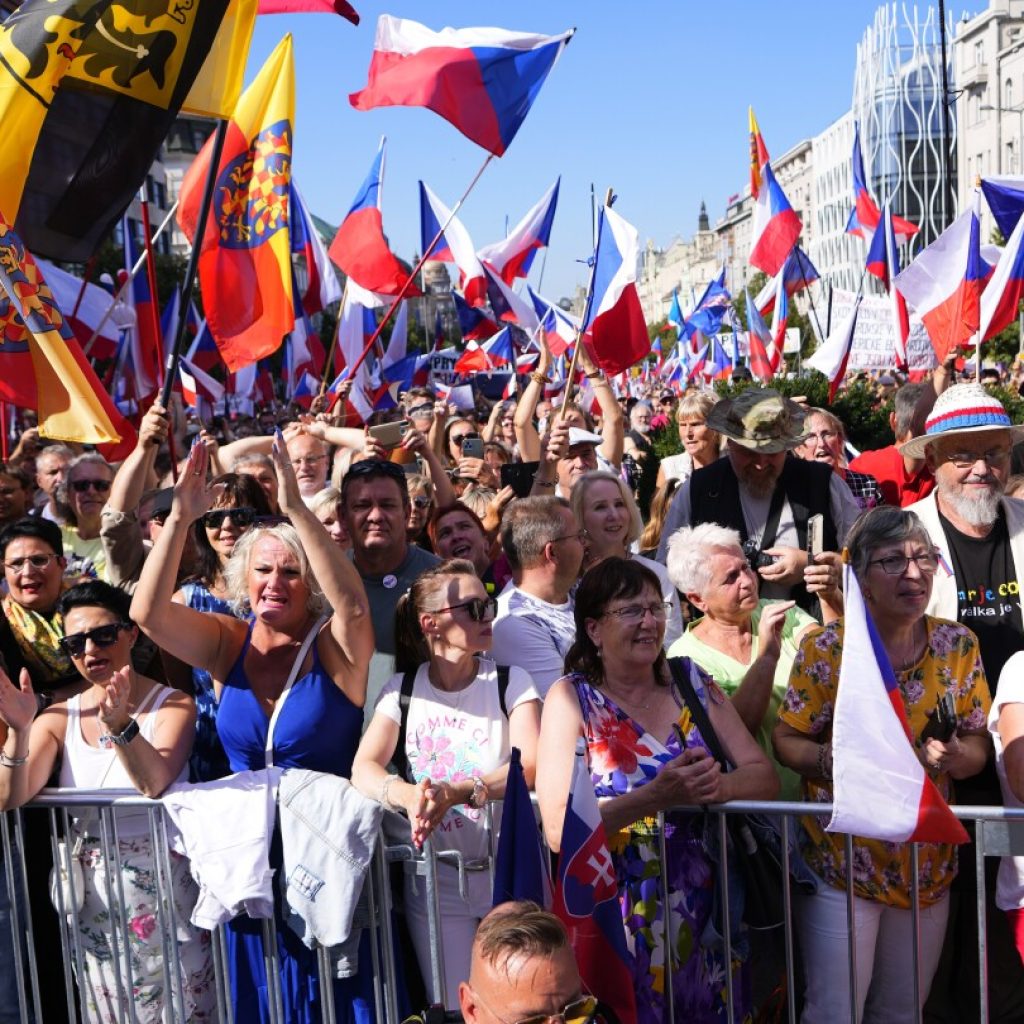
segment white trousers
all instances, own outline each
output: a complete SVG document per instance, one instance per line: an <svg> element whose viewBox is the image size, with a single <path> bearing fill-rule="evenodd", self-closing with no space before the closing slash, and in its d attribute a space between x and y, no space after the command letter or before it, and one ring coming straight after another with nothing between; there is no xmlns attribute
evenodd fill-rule
<svg viewBox="0 0 1024 1024"><path fill-rule="evenodd" d="M903 1024L914 1019L912 912L873 901L854 897L855 934L851 938L848 925L846 893L823 882L817 895L797 897L794 902L805 976L805 1002L801 1024L836 1024L850 1019L849 940L855 941L857 1021L866 1024ZM938 902L920 910L919 974L920 998L923 1005L937 967L949 912L949 892Z"/></svg>

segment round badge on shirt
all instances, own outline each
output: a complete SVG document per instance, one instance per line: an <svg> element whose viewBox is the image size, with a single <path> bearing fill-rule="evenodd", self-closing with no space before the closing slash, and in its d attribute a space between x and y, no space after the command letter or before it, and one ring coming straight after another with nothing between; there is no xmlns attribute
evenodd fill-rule
<svg viewBox="0 0 1024 1024"><path fill-rule="evenodd" d="M393 574L388 574L383 577L382 584L386 589L394 589L398 584L398 578Z"/></svg>

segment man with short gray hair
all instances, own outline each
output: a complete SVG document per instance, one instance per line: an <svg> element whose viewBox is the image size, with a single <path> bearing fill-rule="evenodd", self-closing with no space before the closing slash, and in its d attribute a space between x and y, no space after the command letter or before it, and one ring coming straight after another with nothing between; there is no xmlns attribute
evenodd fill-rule
<svg viewBox="0 0 1024 1024"><path fill-rule="evenodd" d="M508 507L502 520L501 541L512 570L513 580L498 597L498 613L493 625L493 659L500 664L515 664L527 671L543 697L554 682L564 674L564 658L575 638L575 624L570 590L578 577L584 553L583 540L584 536L566 500L552 496L518 499Z"/></svg>

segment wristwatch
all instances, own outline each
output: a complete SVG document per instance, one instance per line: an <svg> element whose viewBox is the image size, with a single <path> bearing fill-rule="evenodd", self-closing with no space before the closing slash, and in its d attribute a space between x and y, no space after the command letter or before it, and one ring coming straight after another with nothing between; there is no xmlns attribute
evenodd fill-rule
<svg viewBox="0 0 1024 1024"><path fill-rule="evenodd" d="M473 781L473 789L467 804L471 809L482 809L485 805L488 799L488 788L482 777L476 776Z"/></svg>
<svg viewBox="0 0 1024 1024"><path fill-rule="evenodd" d="M137 719L131 718L128 724L120 734L109 734L109 741L111 745L121 747L126 746L139 734L140 728Z"/></svg>

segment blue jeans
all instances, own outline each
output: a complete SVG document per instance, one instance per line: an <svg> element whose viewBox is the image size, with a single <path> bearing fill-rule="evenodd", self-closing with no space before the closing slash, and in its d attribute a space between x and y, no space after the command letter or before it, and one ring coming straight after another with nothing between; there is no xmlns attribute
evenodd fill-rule
<svg viewBox="0 0 1024 1024"><path fill-rule="evenodd" d="M14 920L8 887L8 879L5 862L0 848L0 1024L21 1024L19 1005L19 986L15 963L14 934L11 929ZM25 980L24 997L29 1004L28 1021L33 1021L30 990L28 983L28 953L25 941L23 899L20 887L16 883L18 934L22 952L22 961Z"/></svg>

